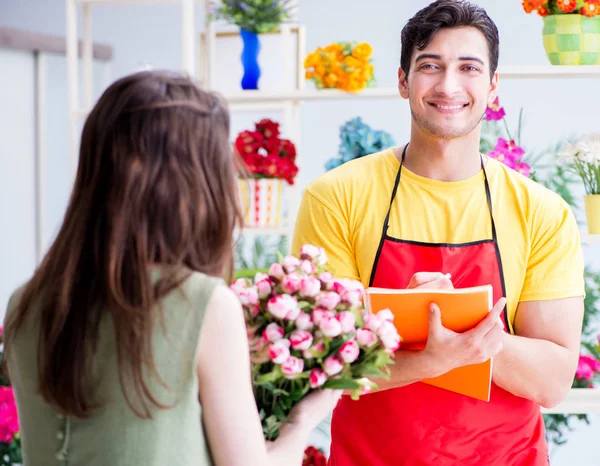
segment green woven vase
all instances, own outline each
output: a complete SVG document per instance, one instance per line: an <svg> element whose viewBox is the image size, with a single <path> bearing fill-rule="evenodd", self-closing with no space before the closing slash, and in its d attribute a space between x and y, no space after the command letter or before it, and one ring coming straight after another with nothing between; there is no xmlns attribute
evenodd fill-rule
<svg viewBox="0 0 600 466"><path fill-rule="evenodd" d="M550 61L554 65L593 65L600 64L600 16L590 17L577 14L563 14L559 15L551 15L543 17L544 24L543 31L543 42L545 50Z"/></svg>

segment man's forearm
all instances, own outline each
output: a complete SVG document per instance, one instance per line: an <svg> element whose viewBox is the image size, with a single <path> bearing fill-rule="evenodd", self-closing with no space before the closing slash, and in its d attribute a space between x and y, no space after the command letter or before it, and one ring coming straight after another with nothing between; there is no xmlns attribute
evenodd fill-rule
<svg viewBox="0 0 600 466"><path fill-rule="evenodd" d="M390 380L380 379L373 380L379 387L379 391L395 388L412 384L421 380L439 375L432 366L432 361L426 352L422 350L417 351L407 350L400 350L395 352L395 364L390 366L391 372Z"/></svg>
<svg viewBox="0 0 600 466"><path fill-rule="evenodd" d="M493 360L493 380L499 386L515 395L532 400L545 408L553 407L563 400L571 387L578 355L575 355L566 348L547 340L528 338L512 335L506 335L503 344L503 349Z"/></svg>

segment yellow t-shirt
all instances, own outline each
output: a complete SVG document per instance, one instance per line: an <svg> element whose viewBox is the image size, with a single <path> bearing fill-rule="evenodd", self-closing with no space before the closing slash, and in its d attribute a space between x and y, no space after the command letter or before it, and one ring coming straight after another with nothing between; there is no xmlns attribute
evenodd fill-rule
<svg viewBox="0 0 600 466"><path fill-rule="evenodd" d="M584 266L577 223L569 206L560 196L495 160L486 157L485 167L489 183L498 243L503 267L507 298L508 315L512 327L518 302L556 299L585 295ZM303 244L312 244L325 248L329 259L328 265L335 276L357 279L368 287L373 264L380 241L382 230L399 164L392 149L350 161L321 176L308 185L303 195L293 237L292 252L296 255ZM403 167L400 184L390 214L388 235L396 238L431 243L464 243L492 238L491 223L485 193L483 171L468 179L455 182L443 182L419 176Z"/></svg>

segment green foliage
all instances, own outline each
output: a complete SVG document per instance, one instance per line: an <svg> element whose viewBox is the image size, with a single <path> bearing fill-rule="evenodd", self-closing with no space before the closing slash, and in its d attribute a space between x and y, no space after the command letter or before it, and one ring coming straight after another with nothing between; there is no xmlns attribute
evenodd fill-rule
<svg viewBox="0 0 600 466"><path fill-rule="evenodd" d="M222 0L221 4L217 7L214 17L218 19L223 19L230 23L238 26L239 28L249 32L260 33L274 32L280 24L290 19L292 6L291 0Z"/></svg>

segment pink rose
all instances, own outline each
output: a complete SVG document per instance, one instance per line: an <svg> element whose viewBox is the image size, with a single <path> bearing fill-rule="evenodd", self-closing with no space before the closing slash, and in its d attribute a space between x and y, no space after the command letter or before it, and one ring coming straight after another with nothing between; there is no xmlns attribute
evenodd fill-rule
<svg viewBox="0 0 600 466"><path fill-rule="evenodd" d="M242 291L248 286L247 280L242 278L238 279L236 279L230 286L230 288L238 297Z"/></svg>
<svg viewBox="0 0 600 466"><path fill-rule="evenodd" d="M301 278L297 273L291 273L285 276L284 276L281 282L281 286L284 292L292 294L297 292L300 288Z"/></svg>
<svg viewBox="0 0 600 466"><path fill-rule="evenodd" d="M307 297L315 297L320 292L321 288L321 282L317 278L311 277L306 277L301 279L299 287L300 295Z"/></svg>
<svg viewBox="0 0 600 466"><path fill-rule="evenodd" d="M281 339L269 345L268 350L268 356L273 362L277 364L281 364L287 360L290 356L290 352L289 348L290 344L289 340L285 339Z"/></svg>
<svg viewBox="0 0 600 466"><path fill-rule="evenodd" d="M278 263L273 263L275 264L272 264L269 270L269 276L274 278L278 280L280 280L285 276L285 272L282 265Z"/></svg>
<svg viewBox="0 0 600 466"><path fill-rule="evenodd" d="M300 312L298 316L295 321L295 326L300 330L311 330L313 327L313 323L310 315L304 312Z"/></svg>
<svg viewBox="0 0 600 466"><path fill-rule="evenodd" d="M319 326L322 320L329 319L329 318L334 317L335 313L331 311L326 309L320 308L315 308L312 313L312 320L315 325Z"/></svg>
<svg viewBox="0 0 600 466"><path fill-rule="evenodd" d="M355 330L356 318L352 312L348 311L344 311L336 314L336 319L340 322L342 331L345 334L353 332Z"/></svg>
<svg viewBox="0 0 600 466"><path fill-rule="evenodd" d="M304 351L302 356L306 359L312 359L316 357L320 357L324 356L325 352L325 349L323 341L319 340L319 341L313 343L313 344L309 349Z"/></svg>
<svg viewBox="0 0 600 466"><path fill-rule="evenodd" d="M361 347L365 348L369 348L375 345L378 341L377 336L369 329L365 328L361 328L356 331L356 340Z"/></svg>
<svg viewBox="0 0 600 466"><path fill-rule="evenodd" d="M357 290L345 290L340 295L343 302L348 304L352 306L362 305L362 293Z"/></svg>
<svg viewBox="0 0 600 466"><path fill-rule="evenodd" d="M301 311L301 309L300 308L296 306L297 307L293 308L286 314L285 319L291 321L295 321L296 319L299 315Z"/></svg>
<svg viewBox="0 0 600 466"><path fill-rule="evenodd" d="M239 297L240 301L243 306L250 306L248 307L256 306L259 302L258 289L254 286L245 289L240 292Z"/></svg>
<svg viewBox="0 0 600 466"><path fill-rule="evenodd" d="M383 321L378 318L376 314L366 314L364 318L365 323L368 328L373 332L377 332L379 327Z"/></svg>
<svg viewBox="0 0 600 466"><path fill-rule="evenodd" d="M361 298L364 292L364 287L360 281L351 279L336 279L333 284L333 289L336 293L340 294L344 291L354 291L359 293Z"/></svg>
<svg viewBox="0 0 600 466"><path fill-rule="evenodd" d="M323 319L320 323L319 327L325 336L330 337L336 337L340 335L342 331L342 328L340 323L335 317L331 317L327 319Z"/></svg>
<svg viewBox="0 0 600 466"><path fill-rule="evenodd" d="M268 324L262 334L263 340L266 342L275 342L283 338L284 334L284 329L276 323L272 322L273 323Z"/></svg>
<svg viewBox="0 0 600 466"><path fill-rule="evenodd" d="M260 299L264 299L270 296L272 292L272 287L273 283L269 277L263 279L256 283L257 292Z"/></svg>
<svg viewBox="0 0 600 466"><path fill-rule="evenodd" d="M326 291L320 293L316 298L316 304L317 306L325 308L329 310L334 310L341 300L340 296L336 292Z"/></svg>
<svg viewBox="0 0 600 466"><path fill-rule="evenodd" d="M317 261L318 265L322 266L326 264L328 260L328 258L324 248L319 248L319 254L318 259Z"/></svg>
<svg viewBox="0 0 600 466"><path fill-rule="evenodd" d="M301 359L293 356L289 356L286 361L281 364L281 370L285 378L290 379L294 379L298 375L302 373L304 366L304 361Z"/></svg>
<svg viewBox="0 0 600 466"><path fill-rule="evenodd" d="M320 252L319 248L313 245L309 244L306 244L301 247L300 252L300 257L303 259L307 259L312 261L314 259L320 254Z"/></svg>
<svg viewBox="0 0 600 466"><path fill-rule="evenodd" d="M388 333L381 336L381 340L384 346L389 352L393 352L399 349L400 345L400 338L398 334L392 334Z"/></svg>
<svg viewBox="0 0 600 466"><path fill-rule="evenodd" d="M386 308L386 309L381 310L376 314L379 321L386 321L393 322L394 318L394 316L391 310Z"/></svg>
<svg viewBox="0 0 600 466"><path fill-rule="evenodd" d="M277 318L282 319L286 317L289 313L295 311L293 310L298 310L298 305L297 300L288 294L284 294L276 296L269 299L267 303L267 309L270 314Z"/></svg>
<svg viewBox="0 0 600 466"><path fill-rule="evenodd" d="M360 349L356 341L351 340L346 342L340 347L339 351L339 355L342 360L347 363L352 363L359 357Z"/></svg>
<svg viewBox="0 0 600 466"><path fill-rule="evenodd" d="M328 272L324 272L319 275L319 279L326 287L326 289L330 290L329 285L332 285L333 283L334 278L332 274Z"/></svg>
<svg viewBox="0 0 600 466"><path fill-rule="evenodd" d="M297 258L293 256L288 256L284 258L283 263L283 267L285 271L289 274L295 272L296 268L300 266L300 260Z"/></svg>
<svg viewBox="0 0 600 466"><path fill-rule="evenodd" d="M333 376L341 372L343 368L343 362L336 356L329 356L324 362L324 370L327 375Z"/></svg>
<svg viewBox="0 0 600 466"><path fill-rule="evenodd" d="M322 370L318 368L314 368L310 373L309 378L309 383L311 388L317 388L323 385L327 380L327 374Z"/></svg>
<svg viewBox="0 0 600 466"><path fill-rule="evenodd" d="M316 268L313 263L307 260L303 260L302 262L301 260L300 268L305 274L310 275L314 274L316 272Z"/></svg>
<svg viewBox="0 0 600 466"><path fill-rule="evenodd" d="M303 351L311 347L313 340L312 334L306 331L302 330L297 330L292 333L289 338L291 344L291 348L295 350Z"/></svg>
<svg viewBox="0 0 600 466"><path fill-rule="evenodd" d="M269 275L261 272L258 272L255 274L254 281L255 284L265 279L269 279Z"/></svg>

